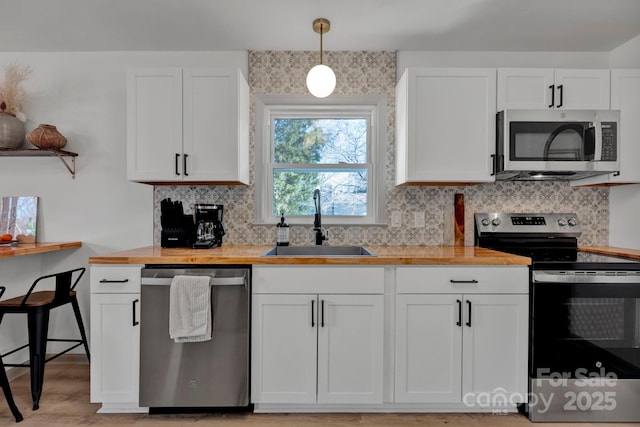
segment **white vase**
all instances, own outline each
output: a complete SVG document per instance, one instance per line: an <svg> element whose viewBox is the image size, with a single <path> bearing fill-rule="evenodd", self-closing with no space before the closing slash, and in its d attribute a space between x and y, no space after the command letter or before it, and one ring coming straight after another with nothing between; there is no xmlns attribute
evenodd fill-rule
<svg viewBox="0 0 640 427"><path fill-rule="evenodd" d="M12 149L19 148L23 143L25 139L25 128L22 122L12 115L6 113L0 112L0 148L8 148Z"/></svg>

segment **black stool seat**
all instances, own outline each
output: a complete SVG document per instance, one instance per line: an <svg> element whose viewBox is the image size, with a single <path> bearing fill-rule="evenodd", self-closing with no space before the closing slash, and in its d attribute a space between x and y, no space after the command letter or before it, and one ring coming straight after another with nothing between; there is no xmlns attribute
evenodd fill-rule
<svg viewBox="0 0 640 427"><path fill-rule="evenodd" d="M1 358L14 353L29 346L29 364L4 364L4 366L17 367L30 367L31 389L33 404L33 410L38 410L43 384L45 363L58 357L83 344L88 360L90 356L88 344L77 300L75 287L85 272L86 268L78 268L59 273L43 276L35 280L27 293L23 296L13 298L0 302L0 322L6 313L27 313L29 342L0 356L0 363L2 362ZM71 303L82 339L58 339L48 338L48 330L50 310ZM46 347L48 341L68 342L75 344L46 360ZM55 279L55 291L33 291L37 284L48 279Z"/></svg>

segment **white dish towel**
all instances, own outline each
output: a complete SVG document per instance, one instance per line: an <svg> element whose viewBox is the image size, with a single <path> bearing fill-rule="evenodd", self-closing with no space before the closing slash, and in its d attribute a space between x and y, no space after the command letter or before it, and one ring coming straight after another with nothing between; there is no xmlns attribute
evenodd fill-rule
<svg viewBox="0 0 640 427"><path fill-rule="evenodd" d="M178 275L173 278L170 286L169 323L169 335L176 343L187 342L199 342L211 340L212 336L212 320L210 276L192 276Z"/></svg>

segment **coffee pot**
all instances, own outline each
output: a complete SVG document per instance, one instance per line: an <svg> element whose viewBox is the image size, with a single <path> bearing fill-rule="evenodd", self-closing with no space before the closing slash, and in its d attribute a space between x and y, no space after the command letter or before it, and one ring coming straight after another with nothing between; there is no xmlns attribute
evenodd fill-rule
<svg viewBox="0 0 640 427"><path fill-rule="evenodd" d="M194 204L194 218L196 226L196 239L193 248L214 248L222 245L222 238L226 233L226 229L222 223L223 213L223 205L217 204Z"/></svg>

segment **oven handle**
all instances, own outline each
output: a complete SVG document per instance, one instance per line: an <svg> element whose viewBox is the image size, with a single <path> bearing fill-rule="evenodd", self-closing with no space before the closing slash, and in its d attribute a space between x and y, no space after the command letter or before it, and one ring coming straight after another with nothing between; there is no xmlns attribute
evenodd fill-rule
<svg viewBox="0 0 640 427"><path fill-rule="evenodd" d="M634 271L599 271L595 272L577 271L569 271L533 270L532 281L535 284L543 284L547 283L554 284L600 283L619 284L640 284L640 274Z"/></svg>

